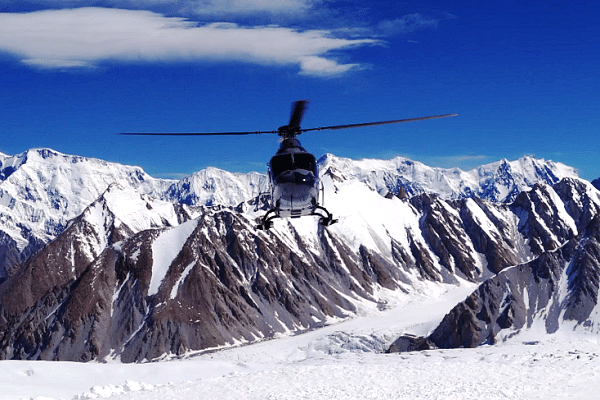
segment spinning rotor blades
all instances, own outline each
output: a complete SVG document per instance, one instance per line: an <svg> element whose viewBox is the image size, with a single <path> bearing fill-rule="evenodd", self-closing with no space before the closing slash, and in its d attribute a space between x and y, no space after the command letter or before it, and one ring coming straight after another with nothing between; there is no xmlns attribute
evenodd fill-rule
<svg viewBox="0 0 600 400"><path fill-rule="evenodd" d="M264 131L230 132L187 132L179 133L139 132L120 133L124 135L164 136L197 136L220 135L240 135L263 134L282 134L282 132L289 132L293 135L309 131L334 130L354 128L408 122L457 116L459 114L447 114L405 119L363 123L331 126L303 129L300 128L300 123L308 104L308 100L301 100L293 103L289 124L278 129L280 130Z"/></svg>
<svg viewBox="0 0 600 400"><path fill-rule="evenodd" d="M308 100L303 100L297 101L293 104L292 112L288 126L291 127L295 127L299 128L304 113L306 109L308 104Z"/></svg>
<svg viewBox="0 0 600 400"><path fill-rule="evenodd" d="M422 117L406 119L395 120L375 122L363 123L355 124L341 125L322 127L315 128L301 129L302 132L312 131L319 130L335 130L353 128L380 125L409 122L424 120L441 118L455 116L459 114L446 114L442 115L439 115Z"/></svg>

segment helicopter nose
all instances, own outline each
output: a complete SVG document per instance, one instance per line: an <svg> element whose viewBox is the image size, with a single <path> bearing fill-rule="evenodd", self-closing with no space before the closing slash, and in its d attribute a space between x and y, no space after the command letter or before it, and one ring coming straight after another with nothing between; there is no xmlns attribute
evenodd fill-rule
<svg viewBox="0 0 600 400"><path fill-rule="evenodd" d="M309 172L291 171L280 173L275 179L276 184L292 184L308 186L314 186L316 179L313 173Z"/></svg>
<svg viewBox="0 0 600 400"><path fill-rule="evenodd" d="M313 174L309 172L310 173L306 173L296 172L294 174L296 183L309 185L313 185L315 181L315 178Z"/></svg>

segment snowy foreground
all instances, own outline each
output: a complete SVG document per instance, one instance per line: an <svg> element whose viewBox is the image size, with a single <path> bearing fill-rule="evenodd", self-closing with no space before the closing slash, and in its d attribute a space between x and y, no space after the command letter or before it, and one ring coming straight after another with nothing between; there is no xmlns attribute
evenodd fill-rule
<svg viewBox="0 0 600 400"><path fill-rule="evenodd" d="M474 349L442 350L397 354L381 354L400 333L427 334L454 304L464 299L475 287L466 285L461 287L435 286L441 293L423 299L390 297L388 310L380 312L366 304L358 317L307 333L249 345L189 356L181 359L142 364L46 362L38 361L0 361L0 399L79 399L98 398L160 400L165 399L494 399L596 399L600 397L600 350L597 336L560 332L554 335L547 335L534 331L525 332L494 346L486 346Z"/></svg>

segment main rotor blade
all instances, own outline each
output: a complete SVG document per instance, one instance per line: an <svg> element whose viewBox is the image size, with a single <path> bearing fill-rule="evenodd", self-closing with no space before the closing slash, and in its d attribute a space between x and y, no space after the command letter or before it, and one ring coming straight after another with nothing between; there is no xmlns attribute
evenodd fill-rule
<svg viewBox="0 0 600 400"><path fill-rule="evenodd" d="M299 127L304 113L306 109L308 104L308 100L302 100L294 102L288 126L293 127Z"/></svg>
<svg viewBox="0 0 600 400"><path fill-rule="evenodd" d="M279 134L278 130L270 131L258 131L236 132L173 132L169 133L157 132L124 132L118 134L125 135L150 136L200 136L223 135L241 135L264 134ZM408 122L456 116L459 114L446 114L415 118L395 120L344 125L340 125L303 129L299 130L303 132L321 130L333 130L381 125ZM300 126L291 124L301 120L308 102L304 100L295 102L289 126Z"/></svg>
<svg viewBox="0 0 600 400"><path fill-rule="evenodd" d="M456 116L459 114L445 114L443 115L439 115L422 117L406 119L395 120L375 122L364 123L343 125L330 126L315 128L301 129L302 132L312 131L319 130L333 130L353 128L389 124L409 122L416 121L441 118Z"/></svg>
<svg viewBox="0 0 600 400"><path fill-rule="evenodd" d="M170 133L150 132L123 132L118 134L125 135L151 136L200 136L223 135L240 135L263 134L275 134L280 132L276 130L274 131L260 131L238 132L184 132L180 133L174 132Z"/></svg>

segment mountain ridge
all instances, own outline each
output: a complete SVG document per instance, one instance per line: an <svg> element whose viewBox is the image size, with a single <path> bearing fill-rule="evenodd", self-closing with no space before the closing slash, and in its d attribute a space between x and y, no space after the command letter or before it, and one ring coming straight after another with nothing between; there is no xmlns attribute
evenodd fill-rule
<svg viewBox="0 0 600 400"><path fill-rule="evenodd" d="M397 293L410 298L439 286L482 283L518 265L524 265L560 248L590 227L599 208L600 198L591 184L570 175L552 185L537 182L523 189L511 203L467 197L446 198L425 192L402 199L385 194L377 185L394 185L394 179L375 179L359 164L354 172L348 166L351 161L328 155L322 161L321 175L328 207L337 212L340 222L326 229L313 219L277 220L268 233L255 230L256 198L239 206L189 204L173 201L177 193L152 195L139 190L140 180L112 183L56 236L25 262L14 267L0 287L0 358L40 359L85 361L118 358L124 362L143 361L205 349L255 341L313 328L356 314L362 301L386 306L384 293ZM574 171L565 166L546 174L537 160L524 159L518 163L530 166L535 175L554 182L561 170ZM219 178L200 188L219 196L219 180L230 175L212 168L205 175ZM521 182L532 183L513 175L509 181L500 179L507 194ZM203 174L198 173L182 198L197 192ZM394 170L408 162L404 158L382 163ZM593 275L598 267L593 263L579 272L579 276ZM594 293L583 284L573 285L572 292ZM504 176L477 172L487 182ZM496 170L501 166L517 169L502 161L486 170ZM231 187L240 188L239 174L234 182ZM476 329L477 324L471 324L464 329ZM585 301L597 301L588 296Z"/></svg>
<svg viewBox="0 0 600 400"><path fill-rule="evenodd" d="M565 179L553 186L554 194L542 186L521 194L513 206L527 208L529 217L537 211L540 218L523 231L531 245L531 251L536 255L529 260L504 269L483 282L472 294L453 308L427 337L414 337L404 334L391 346L390 351L408 351L435 348L474 347L484 344L492 344L528 330L552 334L560 330L577 330L594 334L600 333L600 307L597 303L600 279L600 194L591 184L569 179ZM550 202L537 200L542 196L549 200L555 196L560 197L563 205L552 210L547 207ZM556 218L560 213L562 222L556 225Z"/></svg>
<svg viewBox="0 0 600 400"><path fill-rule="evenodd" d="M218 205L234 207L269 191L267 176L256 172L234 174L215 168L207 168L179 181L151 177L138 167L107 162L99 159L68 155L46 148L29 150L16 156L4 155L0 161L0 249L0 281L13 266L24 260L63 231L69 220L76 217L112 183L138 190L142 194L179 204L196 205ZM327 154L319 160L321 175L350 171L344 179L356 179L365 183L375 190L399 194L400 188L410 197L423 193L434 193L449 199L477 196L495 201L507 201L506 193L515 193L526 189L538 181L553 183L559 178L577 176L575 170L562 164L525 157L514 162L500 161L466 173L456 169L431 168L401 157L390 160L362 160L356 161ZM439 186L430 182L444 181L446 190L439 190ZM551 171L535 175L530 171L537 169ZM467 176L469 183L461 186L461 176ZM410 168L418 170L417 174L406 174ZM520 172L525 164L529 167L529 172ZM373 165L379 166L375 172L370 170ZM455 175L459 178L446 178Z"/></svg>

